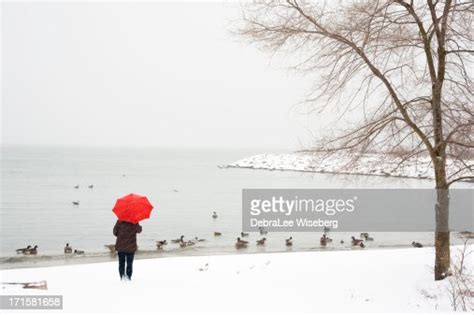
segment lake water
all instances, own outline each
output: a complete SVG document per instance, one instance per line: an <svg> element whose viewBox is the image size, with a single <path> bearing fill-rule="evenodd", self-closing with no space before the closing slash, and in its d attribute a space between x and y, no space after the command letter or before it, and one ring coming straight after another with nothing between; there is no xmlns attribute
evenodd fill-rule
<svg viewBox="0 0 474 315"><path fill-rule="evenodd" d="M241 189L246 188L431 188L435 185L429 180L287 172L243 169L222 169L217 166L260 152L248 150L198 150L143 148L107 148L23 147L10 146L1 148L1 184L0 221L1 225L0 252L0 268L5 268L108 260L112 259L103 244L113 244L115 240L111 230L117 218L111 211L116 199L131 192L146 195L155 207L151 219L142 222L143 232L138 238L140 250L137 257L159 257L163 256L287 251L283 240L290 235L283 233L272 233L267 236L268 244L264 247L258 247L253 244L248 249L237 251L234 246L235 239L241 231ZM413 239L428 245L434 241L432 233L379 233L373 233L375 241L369 243L367 249L386 247L408 246ZM291 233L295 241L292 251L320 250L319 242L320 233ZM162 251L157 251L154 245L156 240L179 238L180 234L190 239L196 236L208 240L190 248L182 249L171 243ZM348 240L353 233L333 233L334 243L323 250L351 250ZM15 254L15 249L28 245L39 245L39 254L36 258ZM86 251L86 255L81 257L65 257L62 250L67 241L75 248ZM254 243L261 235L250 234L249 240ZM211 218L212 210L219 214L217 221ZM222 237L214 237L214 231L222 232ZM72 201L80 201L80 206L73 206ZM346 239L345 244L339 244L339 239ZM469 184L460 184L461 187L473 187ZM93 183L93 190L87 187Z"/></svg>

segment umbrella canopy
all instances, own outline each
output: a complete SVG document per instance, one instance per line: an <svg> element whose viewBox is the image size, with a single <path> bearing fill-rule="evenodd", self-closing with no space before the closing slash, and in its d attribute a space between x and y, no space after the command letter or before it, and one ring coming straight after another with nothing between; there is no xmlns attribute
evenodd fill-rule
<svg viewBox="0 0 474 315"><path fill-rule="evenodd" d="M117 199L116 203L112 211L114 212L120 221L125 221L130 222L135 224L142 220L149 218L153 207L147 198L147 197L131 193L121 198Z"/></svg>

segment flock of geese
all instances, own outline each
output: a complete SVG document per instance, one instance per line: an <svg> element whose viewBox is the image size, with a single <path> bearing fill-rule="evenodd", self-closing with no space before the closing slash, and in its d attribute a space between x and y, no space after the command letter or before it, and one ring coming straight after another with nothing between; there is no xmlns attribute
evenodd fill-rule
<svg viewBox="0 0 474 315"><path fill-rule="evenodd" d="M72 201L72 203L74 206L78 206L80 205L80 201L78 200L74 201ZM95 187L93 186L95 185L91 184L87 186L89 189L93 189ZM80 187L80 185L76 185L72 188L77 189L81 188Z"/></svg>
<svg viewBox="0 0 474 315"><path fill-rule="evenodd" d="M235 244L235 248L245 248L249 246L249 242L243 239L244 237L248 237L250 234L242 232L240 237L237 238L237 242ZM333 241L330 237L327 236L327 229L320 239L320 245L325 246ZM353 235L351 241L352 246L358 246L365 249L365 245L363 239L356 239ZM256 246L264 246L267 240L266 236L256 241ZM293 246L293 237L291 236L285 240L285 244L288 248ZM373 241L374 239L370 237L368 233L361 233L361 237L365 238L365 241ZM267 234L268 232L261 228L260 229L260 234ZM345 242L341 239L340 243L342 244Z"/></svg>
<svg viewBox="0 0 474 315"><path fill-rule="evenodd" d="M16 253L18 254L31 255L37 255L38 253L38 248L39 248L36 244L33 248L31 245L26 246L28 247L16 249ZM73 249L68 242L64 248L64 253L66 254L70 254L81 255L85 254L85 251L76 249L73 250Z"/></svg>
<svg viewBox="0 0 474 315"><path fill-rule="evenodd" d="M184 235L181 235L179 238L171 240L170 242L178 245L182 248L193 246L201 242L205 242L206 240L196 236L194 239L185 240ZM363 248L367 247L366 246L363 241L367 242L374 241L374 238L370 236L367 232L360 233L360 240L352 236L350 241L352 246L357 246ZM243 239L249 237L249 233L241 232L239 237L237 237L235 245L237 249L247 248L250 242ZM38 245L33 246L29 245L25 248L16 249L17 254L32 255L38 254ZM73 249L68 242L64 248L64 254L82 255L86 253L83 250ZM328 228L324 228L324 233L320 239L320 245L324 247L329 243L334 241L326 234L330 232ZM168 244L167 240L160 240L155 242L157 250L161 250ZM283 241L287 247L293 247L293 237L291 236ZM256 241L256 246L264 246L268 238L264 237ZM110 244L108 245L104 245L111 253L115 253L115 244ZM420 248L424 246L421 243L413 241L411 245L416 248ZM269 232L260 226L259 231L260 235L265 235ZM212 215L213 220L218 218L218 214L214 211ZM222 236L222 232L214 232L214 236L217 237ZM344 245L344 239L339 242ZM89 189L94 186L89 185ZM78 188L80 186L74 186Z"/></svg>
<svg viewBox="0 0 474 315"><path fill-rule="evenodd" d="M29 245L25 248L16 249L16 253L18 254L31 255L36 255L38 252L38 247L36 244L33 248L31 245Z"/></svg>

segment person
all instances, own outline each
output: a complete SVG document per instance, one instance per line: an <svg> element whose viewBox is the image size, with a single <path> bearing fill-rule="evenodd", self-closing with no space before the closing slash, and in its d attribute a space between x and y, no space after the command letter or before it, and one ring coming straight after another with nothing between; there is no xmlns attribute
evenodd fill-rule
<svg viewBox="0 0 474 315"><path fill-rule="evenodd" d="M121 280L131 280L133 269L133 263L135 251L137 250L137 241L136 234L141 233L143 228L137 223L136 224L124 221L118 220L115 225L113 229L113 233L116 238L115 249L118 253L119 267L119 273Z"/></svg>

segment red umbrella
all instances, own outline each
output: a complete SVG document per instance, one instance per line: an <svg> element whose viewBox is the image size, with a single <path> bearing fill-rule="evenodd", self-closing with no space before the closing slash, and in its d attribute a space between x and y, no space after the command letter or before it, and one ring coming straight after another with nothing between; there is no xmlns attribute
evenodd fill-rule
<svg viewBox="0 0 474 315"><path fill-rule="evenodd" d="M117 199L116 203L112 211L115 213L120 221L125 221L130 222L135 224L142 220L149 218L153 207L147 198L147 197L131 193L121 198Z"/></svg>

